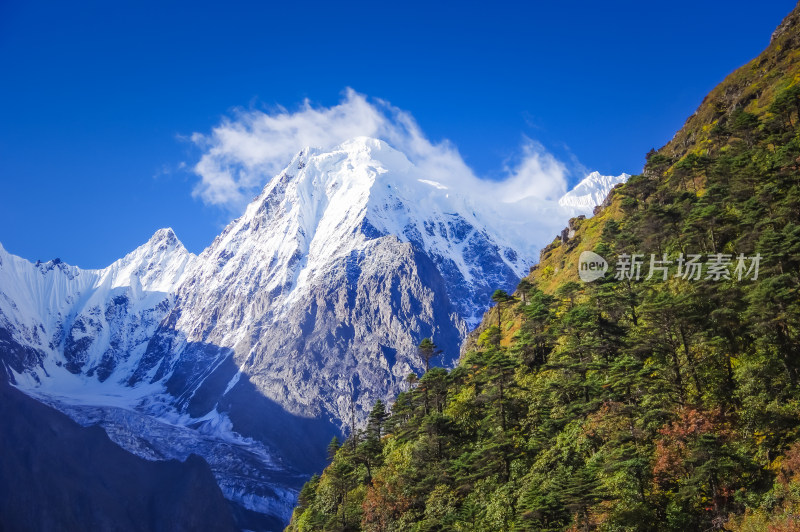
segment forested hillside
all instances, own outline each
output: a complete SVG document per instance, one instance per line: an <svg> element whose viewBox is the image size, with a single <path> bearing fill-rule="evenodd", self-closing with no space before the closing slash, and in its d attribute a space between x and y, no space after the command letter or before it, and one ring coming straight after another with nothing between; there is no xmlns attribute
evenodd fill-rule
<svg viewBox="0 0 800 532"><path fill-rule="evenodd" d="M365 428L330 446L331 465L304 487L289 530L753 530L800 530L800 62L800 12L796 8L778 28L767 50L716 87L668 145L647 155L644 171L613 191L604 209L591 219L572 221L573 235L555 241L543 251L540 264L511 296L500 292L457 367L451 371L433 367L418 379L410 375L408 391L398 396L389 413L378 403ZM609 272L594 282L579 281L579 255L591 250L609 261ZM422 347L432 356L435 346Z"/></svg>

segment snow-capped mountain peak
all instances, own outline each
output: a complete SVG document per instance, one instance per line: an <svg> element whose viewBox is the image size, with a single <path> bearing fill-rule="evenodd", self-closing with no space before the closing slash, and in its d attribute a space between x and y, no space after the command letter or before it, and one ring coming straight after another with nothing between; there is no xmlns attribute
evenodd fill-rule
<svg viewBox="0 0 800 532"><path fill-rule="evenodd" d="M410 244L430 256L445 277L453 301L470 327L479 321L484 303L496 286L510 287L535 261L537 246L532 242L516 247L497 230L482 223L473 199L431 179L412 164L405 155L378 139L358 136L330 150L307 148L301 151L282 172L270 180L242 217L234 221L200 257L197 275L210 278L215 275L224 280L227 288L258 276L258 292L272 294L270 305L275 313L282 304L290 304L306 294L305 288L330 270L331 265L355 252L362 254L372 240L388 237Z"/></svg>
<svg viewBox="0 0 800 532"><path fill-rule="evenodd" d="M195 257L184 248L171 229L160 229L143 245L104 269L86 270L65 264L58 259L34 264L4 252L0 252L0 327L15 331L26 346L42 354L43 367L30 367L26 377L36 382L46 375L57 376L65 370L74 374L84 373L105 380L125 362L135 365L159 322L171 307L173 296L184 273ZM18 378L26 378L18 368L12 367Z"/></svg>
<svg viewBox="0 0 800 532"><path fill-rule="evenodd" d="M131 286L137 285L143 291L169 293L174 292L186 268L193 260L195 256L187 251L170 227L157 230L147 242L106 268L100 271L101 278L111 280L111 288Z"/></svg>
<svg viewBox="0 0 800 532"><path fill-rule="evenodd" d="M576 213L591 216L595 206L599 205L604 201L611 189L618 184L626 182L631 175L624 173L617 176L606 176L594 171L588 175L571 190L564 195L559 201L559 205L568 208L575 209Z"/></svg>

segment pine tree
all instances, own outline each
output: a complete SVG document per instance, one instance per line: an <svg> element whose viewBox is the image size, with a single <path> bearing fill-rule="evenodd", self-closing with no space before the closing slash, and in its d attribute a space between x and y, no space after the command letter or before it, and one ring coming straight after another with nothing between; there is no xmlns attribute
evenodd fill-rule
<svg viewBox="0 0 800 532"><path fill-rule="evenodd" d="M425 364L425 368L426 374L430 367L430 361L434 358L438 356L442 353L433 342L431 338L424 338L420 343L418 348L419 356L424 360Z"/></svg>
<svg viewBox="0 0 800 532"><path fill-rule="evenodd" d="M341 444L337 436L333 436L327 448L327 456L329 462L333 461L336 455L337 451L341 448Z"/></svg>

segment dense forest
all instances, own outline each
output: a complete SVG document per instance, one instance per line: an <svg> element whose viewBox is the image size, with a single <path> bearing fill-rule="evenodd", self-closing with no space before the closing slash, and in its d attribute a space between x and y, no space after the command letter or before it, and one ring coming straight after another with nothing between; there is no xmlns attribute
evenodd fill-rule
<svg viewBox="0 0 800 532"><path fill-rule="evenodd" d="M303 488L289 530L381 531L440 530L800 530L800 12L796 8L777 29L768 48L713 90L668 145L647 155L644 171L616 189L593 218L571 220L573 235L555 241L542 251L541 262L512 295L500 292L455 369L433 367L420 377L409 375L407 391L399 395L390 410L378 402L365 427L329 445L330 465ZM609 260L609 272L594 282L579 281L579 255L590 250ZM435 345L426 341L419 348L426 361L435 356Z"/></svg>

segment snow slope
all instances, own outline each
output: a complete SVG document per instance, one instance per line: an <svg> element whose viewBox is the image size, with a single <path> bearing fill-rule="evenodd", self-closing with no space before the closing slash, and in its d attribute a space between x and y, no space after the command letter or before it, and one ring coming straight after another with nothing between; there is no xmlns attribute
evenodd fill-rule
<svg viewBox="0 0 800 532"><path fill-rule="evenodd" d="M563 196L559 201L559 205L565 208L570 209L576 214L582 214L591 218L595 206L602 204L611 189L618 184L626 182L631 175L624 173L617 176L605 176L595 171L586 176L581 182Z"/></svg>

